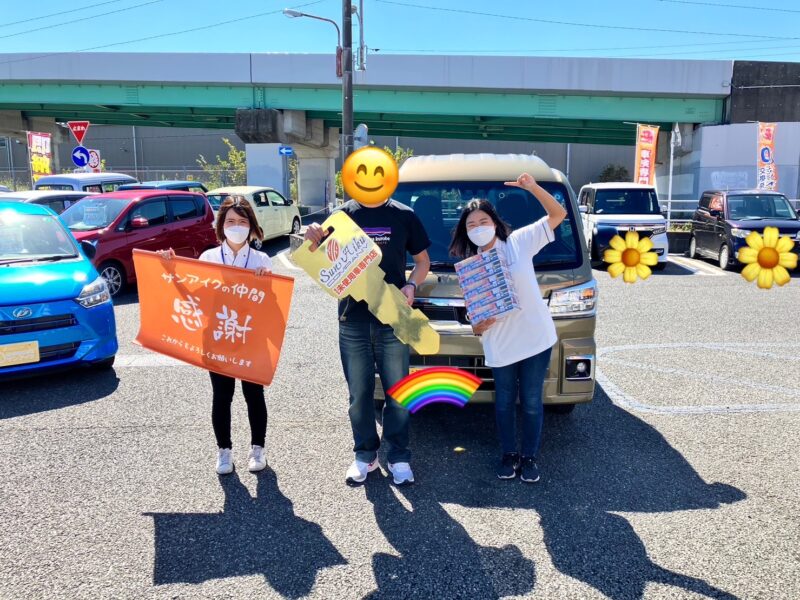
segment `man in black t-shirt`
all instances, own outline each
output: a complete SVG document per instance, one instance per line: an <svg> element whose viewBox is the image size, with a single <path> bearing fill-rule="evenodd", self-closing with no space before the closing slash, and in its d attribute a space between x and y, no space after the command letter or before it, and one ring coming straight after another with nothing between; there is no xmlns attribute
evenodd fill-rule
<svg viewBox="0 0 800 600"><path fill-rule="evenodd" d="M346 475L346 482L351 485L363 483L370 472L378 468L377 452L380 446L375 419L374 391L376 368L385 391L409 374L409 347L398 340L391 327L382 323L370 312L366 303L348 298L339 302L339 342L341 359L350 395L349 414L353 433L355 458ZM430 241L420 220L409 207L390 199L380 206L368 207L351 199L340 208L380 247L382 254L380 265L385 274L385 281L400 288L411 306L417 287L426 279L430 266L427 250ZM409 412L392 399L387 398L383 411L383 438L386 443L388 467L396 485L413 484L414 478L409 463ZM325 234L319 224L311 224L304 236L316 246ZM414 268L406 281L406 265L407 253L414 259Z"/></svg>

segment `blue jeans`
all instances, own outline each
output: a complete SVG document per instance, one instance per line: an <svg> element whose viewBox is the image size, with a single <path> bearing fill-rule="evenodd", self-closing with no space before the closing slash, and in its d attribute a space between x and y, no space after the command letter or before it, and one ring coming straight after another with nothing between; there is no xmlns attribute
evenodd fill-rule
<svg viewBox="0 0 800 600"><path fill-rule="evenodd" d="M536 457L540 445L543 417L543 406L542 397L544 380L550 360L552 347L536 355L506 366L492 368L496 391L496 400L495 404L497 427L503 453L517 453L516 434L516 400L519 395L522 412L522 455L528 457Z"/></svg>
<svg viewBox="0 0 800 600"><path fill-rule="evenodd" d="M397 339L391 327L373 320L364 322L340 321L339 328L340 353L345 376L349 389L350 408L349 413L354 439L354 450L357 460L369 463L376 458L380 443L376 426L374 396L376 367L384 389L387 390L397 382L409 374L409 347ZM388 448L387 459L390 463L410 461L409 440L410 412L388 397L383 408L383 438Z"/></svg>

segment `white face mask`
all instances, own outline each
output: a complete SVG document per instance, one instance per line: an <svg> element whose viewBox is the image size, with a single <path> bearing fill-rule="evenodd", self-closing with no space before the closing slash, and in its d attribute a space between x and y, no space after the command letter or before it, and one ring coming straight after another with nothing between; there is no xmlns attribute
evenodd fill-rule
<svg viewBox="0 0 800 600"><path fill-rule="evenodd" d="M233 226L224 228L224 234L226 239L235 244L242 244L248 239L250 232L250 228L242 226Z"/></svg>
<svg viewBox="0 0 800 600"><path fill-rule="evenodd" d="M467 231L468 238L478 247L484 247L491 243L495 237L496 233L494 226L479 226Z"/></svg>

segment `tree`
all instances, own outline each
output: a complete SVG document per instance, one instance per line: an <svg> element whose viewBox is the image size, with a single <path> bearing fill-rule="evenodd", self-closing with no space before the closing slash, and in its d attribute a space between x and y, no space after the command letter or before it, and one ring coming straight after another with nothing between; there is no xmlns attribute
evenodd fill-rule
<svg viewBox="0 0 800 600"><path fill-rule="evenodd" d="M197 162L205 174L206 184L210 189L226 186L245 185L246 181L246 151L237 149L227 138L222 138L222 142L227 146L228 150L227 158L223 158L219 155L216 156L216 162L211 163L201 154Z"/></svg>
<svg viewBox="0 0 800 600"><path fill-rule="evenodd" d="M632 180L629 172L625 166L619 165L607 164L603 169L598 177L598 182L626 182Z"/></svg>

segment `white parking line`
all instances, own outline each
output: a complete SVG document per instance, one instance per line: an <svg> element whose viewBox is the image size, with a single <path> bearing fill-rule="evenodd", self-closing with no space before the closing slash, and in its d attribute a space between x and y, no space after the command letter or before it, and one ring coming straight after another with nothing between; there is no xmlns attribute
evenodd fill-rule
<svg viewBox="0 0 800 600"><path fill-rule="evenodd" d="M690 259L685 257L671 255L667 259L681 267L691 271L696 275L724 277L731 274L714 266L695 259Z"/></svg>
<svg viewBox="0 0 800 600"><path fill-rule="evenodd" d="M165 367L190 367L191 365L163 355L152 353L153 354L130 355L118 354L115 359L114 368L142 368Z"/></svg>
<svg viewBox="0 0 800 600"><path fill-rule="evenodd" d="M800 412L800 404L748 404L726 405L674 406L657 406L643 403L626 393L610 380L599 367L601 356L623 351L649 351L671 349L694 349L699 348L725 352L774 357L786 361L786 356L767 352L772 348L800 349L800 343L747 344L741 343L673 343L669 344L642 344L602 348L597 351L598 365L595 370L597 383L602 387L613 403L627 410L658 414L724 414L782 412ZM800 389L771 385L696 372L607 358L607 362L635 368L642 368L698 381L716 381L767 390L789 396L800 397Z"/></svg>
<svg viewBox="0 0 800 600"><path fill-rule="evenodd" d="M287 269L295 271L302 271L302 269L292 264L288 256L289 252L288 249L274 255Z"/></svg>

